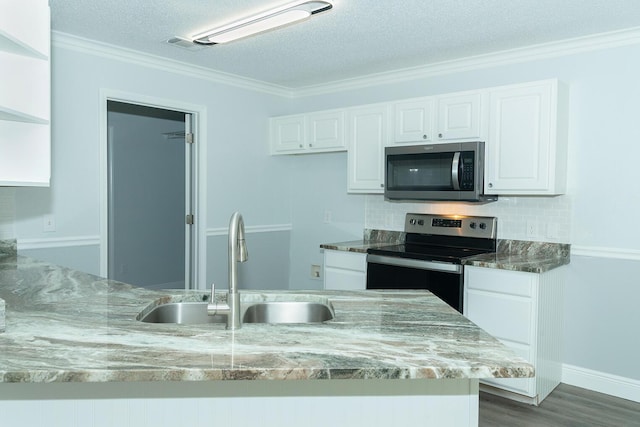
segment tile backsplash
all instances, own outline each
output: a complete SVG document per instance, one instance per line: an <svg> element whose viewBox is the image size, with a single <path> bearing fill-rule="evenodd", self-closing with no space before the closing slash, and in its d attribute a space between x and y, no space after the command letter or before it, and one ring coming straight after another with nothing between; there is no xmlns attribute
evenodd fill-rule
<svg viewBox="0 0 640 427"><path fill-rule="evenodd" d="M385 201L383 195L368 195L365 202L365 228L399 231L404 229L405 213L458 214L463 215L494 216L498 218L498 239L505 239L566 243L570 243L571 198L567 195L551 197L520 197L510 196L500 197L498 201L484 204L476 204L456 202L395 202Z"/></svg>

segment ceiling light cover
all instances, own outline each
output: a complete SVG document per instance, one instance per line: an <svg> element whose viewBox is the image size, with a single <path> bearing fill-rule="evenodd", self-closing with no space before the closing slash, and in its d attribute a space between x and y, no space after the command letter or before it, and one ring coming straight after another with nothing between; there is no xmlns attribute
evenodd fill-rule
<svg viewBox="0 0 640 427"><path fill-rule="evenodd" d="M315 14L329 10L333 7L329 1L303 0L298 0L244 19L212 29L196 35L192 37L194 43L210 45L228 42L266 31L303 20Z"/></svg>

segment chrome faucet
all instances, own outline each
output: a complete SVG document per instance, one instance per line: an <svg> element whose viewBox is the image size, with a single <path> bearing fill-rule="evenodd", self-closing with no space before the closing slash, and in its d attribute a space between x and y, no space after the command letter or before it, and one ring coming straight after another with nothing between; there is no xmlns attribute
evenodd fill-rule
<svg viewBox="0 0 640 427"><path fill-rule="evenodd" d="M248 256L245 239L244 224L242 216L239 212L235 212L231 217L228 233L229 238L228 245L228 257L229 285L227 303L223 305L215 301L215 284L212 284L211 296L207 309L208 315L227 314L227 329L235 330L241 328L240 310L240 296L238 292L238 273L237 264L247 260Z"/></svg>

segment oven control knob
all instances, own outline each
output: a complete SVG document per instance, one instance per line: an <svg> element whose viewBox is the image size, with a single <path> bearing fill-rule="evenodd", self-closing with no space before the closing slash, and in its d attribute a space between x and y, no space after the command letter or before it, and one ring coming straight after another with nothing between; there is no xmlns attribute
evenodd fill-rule
<svg viewBox="0 0 640 427"><path fill-rule="evenodd" d="M411 225L415 225L417 221L415 220L417 219L410 219L409 222Z"/></svg>
<svg viewBox="0 0 640 427"><path fill-rule="evenodd" d="M471 222L470 224L470 228L473 229L477 228L476 227L476 223L475 222Z"/></svg>
<svg viewBox="0 0 640 427"><path fill-rule="evenodd" d="M424 224L424 220L418 220L418 225L423 226Z"/></svg>
<svg viewBox="0 0 640 427"><path fill-rule="evenodd" d="M481 222L479 225L480 229L485 230L486 228L486 223Z"/></svg>

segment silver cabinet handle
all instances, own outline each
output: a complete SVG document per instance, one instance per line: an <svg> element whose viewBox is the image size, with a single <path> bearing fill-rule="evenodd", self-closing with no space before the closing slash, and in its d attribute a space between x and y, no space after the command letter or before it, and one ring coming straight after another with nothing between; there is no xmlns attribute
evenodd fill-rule
<svg viewBox="0 0 640 427"><path fill-rule="evenodd" d="M491 188L493 188L493 184L492 183L488 183L488 187Z"/></svg>
<svg viewBox="0 0 640 427"><path fill-rule="evenodd" d="M439 138L443 138L443 134L441 133L439 133L438 136Z"/></svg>
<svg viewBox="0 0 640 427"><path fill-rule="evenodd" d="M423 137L424 140L428 139L426 134L424 134Z"/></svg>

